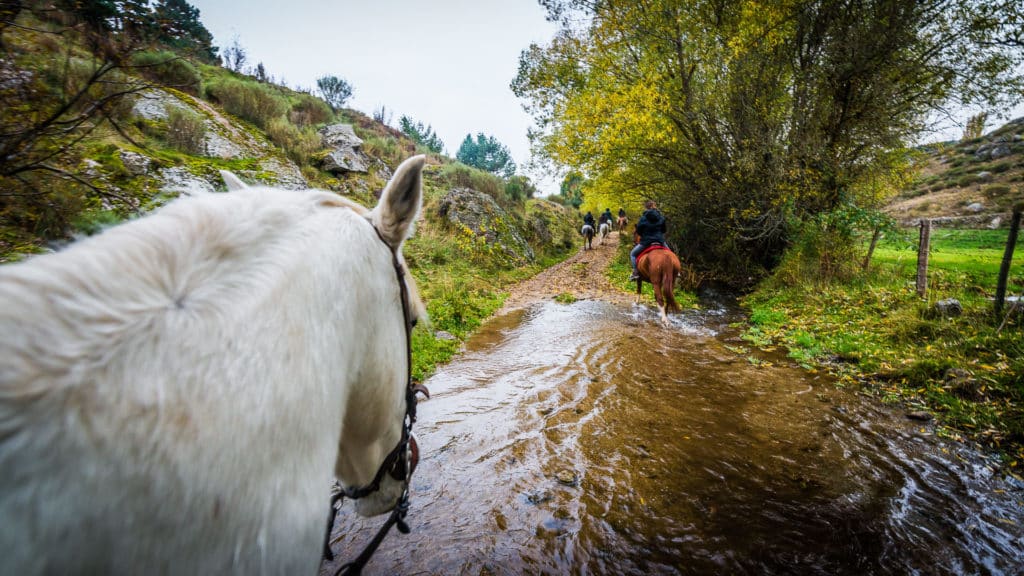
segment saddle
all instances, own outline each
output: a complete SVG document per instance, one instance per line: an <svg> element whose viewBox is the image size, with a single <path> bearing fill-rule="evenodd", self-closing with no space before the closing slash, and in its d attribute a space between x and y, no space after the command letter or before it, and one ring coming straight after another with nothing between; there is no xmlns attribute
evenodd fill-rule
<svg viewBox="0 0 1024 576"><path fill-rule="evenodd" d="M640 252L640 253L637 257L637 262L646 255L650 252L657 250L671 250L666 246L660 243L652 243L652 244Z"/></svg>

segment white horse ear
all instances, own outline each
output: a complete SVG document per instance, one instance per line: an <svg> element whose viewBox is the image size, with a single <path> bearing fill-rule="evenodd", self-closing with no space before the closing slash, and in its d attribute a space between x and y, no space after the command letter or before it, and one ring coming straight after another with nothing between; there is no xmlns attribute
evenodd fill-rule
<svg viewBox="0 0 1024 576"><path fill-rule="evenodd" d="M237 176L231 172L226 170L219 170L220 173L227 187L228 191L241 190L249 187Z"/></svg>
<svg viewBox="0 0 1024 576"><path fill-rule="evenodd" d="M397 169L382 193L378 204L368 216L390 247L397 249L406 238L412 234L414 223L420 210L422 193L422 172L425 162L425 155L418 155L405 160Z"/></svg>

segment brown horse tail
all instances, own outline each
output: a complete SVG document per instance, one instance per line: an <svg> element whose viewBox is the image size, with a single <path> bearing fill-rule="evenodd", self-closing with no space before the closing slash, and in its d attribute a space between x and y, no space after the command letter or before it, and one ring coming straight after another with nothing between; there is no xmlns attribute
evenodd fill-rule
<svg viewBox="0 0 1024 576"><path fill-rule="evenodd" d="M661 271L661 287L666 311L679 312L681 309L674 297L674 283L677 272L676 268L669 259L667 257Z"/></svg>

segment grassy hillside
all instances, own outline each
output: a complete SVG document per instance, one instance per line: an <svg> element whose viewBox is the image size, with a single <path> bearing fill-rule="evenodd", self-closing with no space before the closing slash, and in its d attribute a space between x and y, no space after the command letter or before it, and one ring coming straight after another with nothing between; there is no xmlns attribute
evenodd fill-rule
<svg viewBox="0 0 1024 576"><path fill-rule="evenodd" d="M938 218L943 226L954 226L978 228L989 226L997 216L1004 227L1012 205L1024 199L1024 118L1019 118L979 138L963 142L932 145L924 149L919 160L920 172L913 184L889 205L887 212L899 221L909 224L921 218Z"/></svg>
<svg viewBox="0 0 1024 576"><path fill-rule="evenodd" d="M32 153L47 161L47 169L0 176L0 262L10 262L54 249L128 219L139 218L188 190L223 191L218 170L229 169L251 183L331 190L370 207L400 161L420 152L429 154L424 176L424 211L415 236L404 250L412 272L417 277L432 320L415 331L415 377L424 378L437 362L446 360L480 321L502 304L502 288L565 256L571 248L571 214L562 206L524 194L522 178L514 184L428 151L397 130L353 109L333 110L319 98L157 48L135 47L111 60L87 46L89 37L50 12L19 15L19 26L3 28L1 70L9 80L1 83L3 137L37 128L47 116L80 121L73 130L45 132L14 161L32 161ZM484 238L453 225L439 213L438 203L453 188L469 188L493 198L502 213L502 222L529 242L533 257L514 263ZM340 123L352 125L368 165L367 172L334 173L324 169L323 159L330 150L317 132L322 126ZM98 114L94 109L111 91L122 93ZM90 84L90 79L113 62L102 83Z"/></svg>

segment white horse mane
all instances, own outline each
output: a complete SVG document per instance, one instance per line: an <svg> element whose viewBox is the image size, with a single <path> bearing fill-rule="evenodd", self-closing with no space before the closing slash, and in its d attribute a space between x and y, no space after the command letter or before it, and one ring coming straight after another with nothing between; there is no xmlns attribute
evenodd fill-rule
<svg viewBox="0 0 1024 576"><path fill-rule="evenodd" d="M422 156L404 161L372 211L329 192L246 187L233 175L226 179L233 192L178 199L153 214L80 241L61 251L0 268L0 551L0 574L98 573L127 574L314 573L320 556L332 474L348 485L365 485L400 437L406 372L404 322L391 254L408 236L420 208ZM378 496L359 501L361 514L383 513L396 499L402 485L388 478ZM411 278L407 276L413 316L424 313Z"/></svg>

